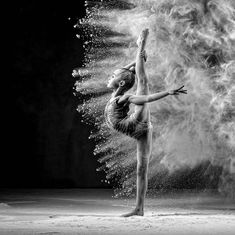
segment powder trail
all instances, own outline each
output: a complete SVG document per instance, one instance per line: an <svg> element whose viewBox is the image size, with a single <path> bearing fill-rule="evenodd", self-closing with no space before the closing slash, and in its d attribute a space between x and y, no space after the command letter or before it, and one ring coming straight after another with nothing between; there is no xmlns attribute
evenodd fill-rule
<svg viewBox="0 0 235 235"><path fill-rule="evenodd" d="M188 91L188 95L177 97L168 97L151 104L152 122L154 129L153 152L149 167L149 187L156 188L173 188L176 180L182 176L182 172L189 172L200 166L200 177L208 178L206 187L211 187L214 178L218 177L217 184L220 191L234 198L235 192L235 2L231 0L150 0L133 1L87 1L87 17L79 22L77 26L82 28L85 33L81 36L87 40L84 45L86 52L86 62L83 68L75 71L75 76L79 79L76 83L76 92L84 97L84 103L77 108L84 113L84 120L95 124L97 128L90 136L98 142L95 152L103 165L100 170L104 169L107 173L107 180L116 180L119 185L118 195L131 194L135 188L136 146L133 140L121 134L112 131L105 125L103 113L111 92L106 88L107 80L114 70L132 61L135 57L137 47L135 42L142 28L150 28L149 41L147 47L148 59L146 67L150 82L150 89L152 93L168 89L172 89L184 84ZM132 92L136 91L134 86Z"/></svg>

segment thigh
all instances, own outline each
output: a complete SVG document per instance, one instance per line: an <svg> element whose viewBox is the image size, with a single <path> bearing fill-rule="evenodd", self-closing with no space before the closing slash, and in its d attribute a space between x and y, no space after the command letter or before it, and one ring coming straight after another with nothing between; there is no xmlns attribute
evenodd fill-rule
<svg viewBox="0 0 235 235"><path fill-rule="evenodd" d="M142 136L142 137L137 140L137 163L139 164L147 167L151 154L152 148L152 127L150 127L146 134Z"/></svg>
<svg viewBox="0 0 235 235"><path fill-rule="evenodd" d="M147 104L143 104L145 105L135 105L135 110L133 115L136 119L137 121L142 122L150 122L150 114L149 105Z"/></svg>

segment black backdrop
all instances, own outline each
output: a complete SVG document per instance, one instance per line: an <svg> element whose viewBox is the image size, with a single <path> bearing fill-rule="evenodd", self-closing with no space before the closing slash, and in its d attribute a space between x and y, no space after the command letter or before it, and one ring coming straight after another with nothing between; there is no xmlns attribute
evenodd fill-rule
<svg viewBox="0 0 235 235"><path fill-rule="evenodd" d="M7 7L2 6L3 26L0 31L3 41L1 55L2 59L1 86L2 103L1 110L2 126L1 130L0 179L0 188L51 187L109 187L100 181L105 178L104 173L95 171L99 165L96 158L93 154L95 144L88 139L92 126L87 126L81 122L81 115L75 110L79 101L73 94L74 79L71 75L73 68L77 67L82 65L84 52L82 41L76 38L77 29L72 26L85 15L84 0L75 0L59 2L52 1L44 2L32 0L31 1L9 2ZM192 170L188 169L170 177L169 184L163 187L175 188L201 188L210 187L217 188L222 168L213 167L208 161Z"/></svg>
<svg viewBox="0 0 235 235"><path fill-rule="evenodd" d="M87 139L91 128L81 123L81 117L76 110L78 99L72 95L74 79L71 75L73 68L77 67L82 65L83 53L82 41L77 40L76 35L77 31L73 26L77 20L85 15L84 1L79 0L65 1L21 1L11 2L7 7L7 13L3 22L6 27L4 50L6 56L7 74L1 79L8 82L2 88L4 92L2 111L3 123L2 131L3 147L1 156L0 177L0 188L21 187L104 187L100 180L105 176L95 171L98 166L96 158L92 154L95 144Z"/></svg>

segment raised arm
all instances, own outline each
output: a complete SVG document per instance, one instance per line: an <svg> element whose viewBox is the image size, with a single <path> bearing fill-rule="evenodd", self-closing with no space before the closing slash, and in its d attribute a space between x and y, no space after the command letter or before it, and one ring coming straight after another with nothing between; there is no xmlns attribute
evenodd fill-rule
<svg viewBox="0 0 235 235"><path fill-rule="evenodd" d="M134 66L135 68L136 62L134 61L129 64L123 67L123 68L128 69L132 69Z"/></svg>
<svg viewBox="0 0 235 235"><path fill-rule="evenodd" d="M123 68L128 69L132 71L136 70L135 69L136 63L136 61L134 61L129 64L123 67ZM141 55L144 59L146 63L147 60L147 55L145 51L143 51L142 53L141 51Z"/></svg>
<svg viewBox="0 0 235 235"><path fill-rule="evenodd" d="M129 102L134 104L137 105L143 105L143 104L152 102L160 99L165 97L169 95L179 95L180 93L185 94L187 94L187 90L182 90L183 86L179 88L174 90L166 91L158 93L156 93L149 95L131 95L128 97L127 97Z"/></svg>

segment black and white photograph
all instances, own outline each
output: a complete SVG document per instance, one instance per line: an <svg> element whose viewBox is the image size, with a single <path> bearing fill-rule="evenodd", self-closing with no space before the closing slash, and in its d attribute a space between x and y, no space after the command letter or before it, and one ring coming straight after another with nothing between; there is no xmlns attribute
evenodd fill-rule
<svg viewBox="0 0 235 235"><path fill-rule="evenodd" d="M0 235L190 235L235 235L235 0L97 0L45 1L27 0L9 3L3 6L2 51L3 68L2 77L3 104L2 109L2 148L0 171Z"/></svg>

